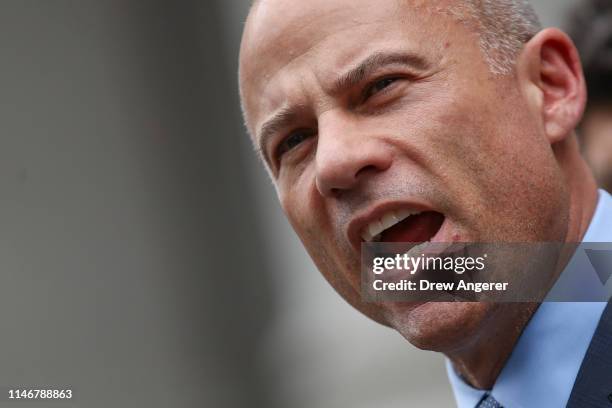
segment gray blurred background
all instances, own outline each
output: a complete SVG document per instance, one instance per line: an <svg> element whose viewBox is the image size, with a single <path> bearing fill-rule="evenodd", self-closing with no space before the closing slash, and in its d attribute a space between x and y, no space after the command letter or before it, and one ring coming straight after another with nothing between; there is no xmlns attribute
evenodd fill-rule
<svg viewBox="0 0 612 408"><path fill-rule="evenodd" d="M444 407L454 405L440 356L416 350L395 333L367 320L344 303L318 274L282 216L269 180L253 156L240 117L236 78L239 37L249 2L245 0L167 1L4 0L0 2L0 188L0 319L2 330L0 357L0 406L115 407ZM6 388L71 388L76 396L71 403L9 403ZM546 25L560 24L569 0L534 1Z"/></svg>

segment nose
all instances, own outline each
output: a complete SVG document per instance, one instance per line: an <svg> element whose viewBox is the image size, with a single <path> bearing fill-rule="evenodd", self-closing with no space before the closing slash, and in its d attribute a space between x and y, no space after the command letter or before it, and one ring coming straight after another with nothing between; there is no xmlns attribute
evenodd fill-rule
<svg viewBox="0 0 612 408"><path fill-rule="evenodd" d="M319 121L316 161L316 186L321 195L328 197L336 195L340 192L353 189L365 178L377 173L383 172L390 167L393 159L391 149L384 141L382 136L355 121L332 112L327 112L325 118L321 117Z"/></svg>

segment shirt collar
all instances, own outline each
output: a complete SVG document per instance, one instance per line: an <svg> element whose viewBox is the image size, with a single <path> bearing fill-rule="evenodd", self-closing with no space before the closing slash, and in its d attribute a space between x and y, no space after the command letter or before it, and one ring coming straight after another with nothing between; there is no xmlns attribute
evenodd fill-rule
<svg viewBox="0 0 612 408"><path fill-rule="evenodd" d="M551 302L543 302L527 325L490 393L503 406L522 408L537 406L562 407L566 405L582 362L606 304L602 302L561 303ZM600 190L597 208L583 241L588 242L612 242L612 196ZM474 408L486 392L475 389L458 376L448 359L446 363L448 376L459 408Z"/></svg>

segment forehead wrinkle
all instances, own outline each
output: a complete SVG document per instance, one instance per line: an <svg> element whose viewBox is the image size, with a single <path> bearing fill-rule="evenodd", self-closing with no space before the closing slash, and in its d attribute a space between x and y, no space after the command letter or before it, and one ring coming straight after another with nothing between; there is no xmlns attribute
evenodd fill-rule
<svg viewBox="0 0 612 408"><path fill-rule="evenodd" d="M279 74L290 67L287 66L297 64L297 60L306 59L306 64L301 67L309 66L311 72L317 79L322 92L324 90L320 66L310 63L309 55L315 53L322 44L331 35L339 35L356 27L378 24L384 19L380 17L372 19L363 19L351 18L333 32L322 32L305 45L303 49L297 52L289 46L288 38L279 37L280 29L275 37L276 47L271 48L270 37L263 43L257 44L252 42L255 37L251 36L251 40L243 41L243 45L251 44L241 50L242 57L241 76L242 84L258 82L259 93L252 89L248 93L241 89L242 98L250 100L248 104L252 107L259 105L259 101L269 92L269 88L274 85ZM393 55L389 56L373 55L369 61L365 61L359 66L335 81L334 88L345 87L354 83L361 79L378 64L397 62L415 66L417 69L424 66L423 61L405 56ZM277 59L276 67L258 67L257 63L250 69L245 69L244 63L262 60L262 56L271 53L274 48L278 49L279 43L282 49L288 50L283 61ZM403 19L401 15L407 9L414 11L424 8L430 8L426 2L399 0L395 2L395 13L391 13L391 19ZM262 136L267 136L265 142L273 131L277 131L281 124L289 123L289 117L281 109L278 121L269 121L268 131L263 132L263 125L258 137L256 127L253 132L256 140L262 141ZM256 18L250 14L248 23L250 34L254 34L259 30L253 30ZM316 22L312 15L308 17L306 25L311 25ZM253 115L247 115L247 107L245 104L245 119L249 122L249 117L256 119ZM302 24L297 31L302 34L306 27ZM334 9L334 15L347 9L342 10ZM409 3L413 7L406 7ZM383 61L387 58L391 61Z"/></svg>
<svg viewBox="0 0 612 408"><path fill-rule="evenodd" d="M278 76L280 72L295 64L300 60L305 60L311 71L315 74L320 67L315 63L310 63L309 57L317 53L322 45L331 36L337 36L354 29L365 26L379 24L381 21L363 22L352 21L352 25L340 28L332 33L325 33L315 40L312 40L305 48L298 53L294 52L289 45L282 43L278 44L274 47L264 47L263 49L270 48L265 51L258 49L253 52L253 59L260 61L267 57L270 54L276 52L279 48L288 50L288 58L277 62L273 68L267 67L260 67L257 71L265 72L263 81L261 87L264 93L266 89L274 80ZM252 78L258 78L257 73L253 72L248 75L244 75L244 81ZM255 54L259 55L255 59Z"/></svg>
<svg viewBox="0 0 612 408"><path fill-rule="evenodd" d="M391 7L382 15L376 11L380 8L368 1L358 2L362 5L366 5L369 11L365 13L353 12L353 9L359 9L358 5L351 2L347 4L338 4L322 0L321 6L301 11L292 1L270 0L262 0L256 2L248 14L240 52L240 77L242 84L256 82L262 92L278 73L289 65L294 64L296 60L316 52L320 45L331 35L340 35L359 26L381 23L386 23L391 19L401 18L405 8L404 0L389 0ZM273 63L262 65L262 61L277 60ZM302 44L296 49L295 42Z"/></svg>
<svg viewBox="0 0 612 408"><path fill-rule="evenodd" d="M331 17L350 11L345 7L339 7L322 15L304 16L298 25L290 25L291 20L284 19L284 27L274 29L274 34L264 35L260 30L269 25L259 21L261 17L252 12L249 16L242 43L240 55L240 79L243 84L257 79L262 90L261 94L280 72L301 60L307 60L311 54L315 54L330 36L339 36L356 28L388 22L388 17L379 17L374 19L370 16L359 18L353 17L349 18ZM294 46L296 38L309 39L298 51ZM326 30L327 24L325 22L330 19L336 23L333 31ZM269 59L276 60L272 65L261 65L261 62ZM398 12L389 14L391 18L399 18ZM314 37L312 33L312 25L316 28ZM395 11L399 10L400 6L396 2ZM284 50L282 54L278 54L278 50ZM285 34L288 29L290 34Z"/></svg>

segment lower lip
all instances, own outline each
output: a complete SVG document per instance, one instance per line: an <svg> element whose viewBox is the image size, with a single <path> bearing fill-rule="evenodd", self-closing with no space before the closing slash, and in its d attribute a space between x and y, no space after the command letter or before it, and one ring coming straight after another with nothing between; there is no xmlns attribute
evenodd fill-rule
<svg viewBox="0 0 612 408"><path fill-rule="evenodd" d="M448 218L445 217L439 229L435 234L428 242L441 244L446 243L454 243L459 241L458 235L452 235L450 229L451 227L448 221Z"/></svg>

